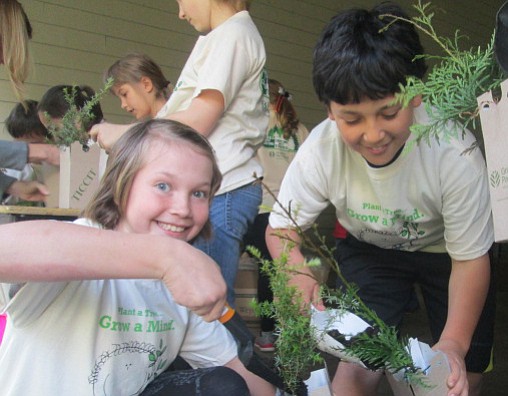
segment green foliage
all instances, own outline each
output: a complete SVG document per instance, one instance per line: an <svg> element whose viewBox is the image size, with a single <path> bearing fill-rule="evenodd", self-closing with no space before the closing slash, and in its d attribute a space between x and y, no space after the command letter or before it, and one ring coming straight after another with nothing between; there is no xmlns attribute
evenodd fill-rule
<svg viewBox="0 0 508 396"><path fill-rule="evenodd" d="M406 106L415 95L421 95L430 116L430 123L426 125L414 125L411 129L417 136L417 142L423 141L430 143L430 139L449 139L458 137L457 131L463 131L468 128L475 134L478 141L483 141L479 130L477 97L487 91L499 88L500 84L504 79L502 72L495 59L493 49L494 33L489 44L484 48L460 50L460 41L465 38L457 30L453 39L439 36L433 27L433 20L434 14L430 3L423 4L420 0L414 7L417 12L417 16L407 19L392 15L382 15L381 18L390 17L394 20L382 30L389 29L391 24L397 21L402 21L410 23L433 40L445 52L442 56L424 54L422 58L435 61L436 65L432 68L425 81L412 77L408 77L406 85L401 85L400 93L396 95L396 100ZM456 128L450 128L450 123L455 124Z"/></svg>
<svg viewBox="0 0 508 396"><path fill-rule="evenodd" d="M48 122L48 130L51 137L47 142L60 146L69 146L75 142L80 142L85 147L90 138L87 130L83 127L94 118L92 110L95 105L99 104L102 97L113 85L113 79L109 77L104 87L87 101L83 107L78 108L74 99L78 88L74 85L71 90L64 89L64 97L69 106L69 109L62 118L61 125L56 125L47 112L45 116Z"/></svg>
<svg viewBox="0 0 508 396"><path fill-rule="evenodd" d="M254 305L257 315L274 318L276 322L278 337L276 341L276 348L275 365L281 374L288 391L295 395L301 381L312 366L323 361L322 357L316 349L317 341L313 335L309 316L302 314L303 304L301 294L296 287L288 285L291 276L298 273L298 269L288 267L288 256L286 251L278 258L272 261L262 259L260 253L256 248L249 246L248 250L251 255L259 260L261 264L261 270L269 276L271 287L276 298L272 303L266 302Z"/></svg>
<svg viewBox="0 0 508 396"><path fill-rule="evenodd" d="M309 315L310 307L303 304L301 294L290 282L291 277L298 274L308 274L301 269L326 263L336 274L344 286L338 290L331 290L325 285L321 285L322 297L326 305L351 312L372 325L372 331L366 331L357 335L349 346L345 346L344 353L359 359L372 370L385 369L393 373L402 370L407 381L413 385L428 387L422 369L414 365L409 352L407 340L399 338L395 328L387 325L378 317L376 313L365 305L358 295L356 285L349 283L343 276L333 253L326 243L324 236L320 235L315 224L311 234L304 232L296 222L297 211L293 212L291 208L281 210L290 221L299 238L302 248L315 258L304 263L300 269L288 265L290 253L297 243L281 233L278 237L286 241L286 246L280 257L273 260L261 260L259 251L251 246L246 249L261 262L261 270L269 276L274 298L273 303L265 302L255 306L258 315L274 318L280 335L276 343L276 365L289 388L292 392L299 379L303 378L309 365L319 360L319 355L316 351L317 341L314 330L311 326ZM262 181L258 180L277 202L276 197Z"/></svg>

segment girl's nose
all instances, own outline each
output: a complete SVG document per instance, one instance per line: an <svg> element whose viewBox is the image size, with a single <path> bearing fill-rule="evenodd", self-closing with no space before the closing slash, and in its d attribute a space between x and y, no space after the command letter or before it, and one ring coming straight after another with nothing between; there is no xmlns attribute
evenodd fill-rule
<svg viewBox="0 0 508 396"><path fill-rule="evenodd" d="M190 211L190 204L189 199L185 196L180 196L178 195L173 197L171 201L171 207L170 211L174 214L176 214L180 216L181 217L185 217L189 215Z"/></svg>

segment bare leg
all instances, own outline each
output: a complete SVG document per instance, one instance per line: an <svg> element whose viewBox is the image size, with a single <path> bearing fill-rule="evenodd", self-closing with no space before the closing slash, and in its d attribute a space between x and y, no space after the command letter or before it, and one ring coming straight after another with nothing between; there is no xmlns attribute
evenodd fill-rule
<svg viewBox="0 0 508 396"><path fill-rule="evenodd" d="M340 362L338 366L332 382L332 387L333 391L336 395L347 396L356 396L375 395L378 386L382 376L382 372L374 372L363 368L357 364Z"/></svg>

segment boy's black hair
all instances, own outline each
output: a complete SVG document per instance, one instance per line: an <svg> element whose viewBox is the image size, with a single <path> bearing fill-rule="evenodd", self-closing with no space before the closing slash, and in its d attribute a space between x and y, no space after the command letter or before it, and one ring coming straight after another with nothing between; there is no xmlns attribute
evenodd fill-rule
<svg viewBox="0 0 508 396"><path fill-rule="evenodd" d="M5 121L5 125L8 132L14 139L17 139L35 136L46 138L48 137L48 132L46 128L39 119L38 112L38 102L34 100L26 100L22 103L16 104Z"/></svg>
<svg viewBox="0 0 508 396"><path fill-rule="evenodd" d="M38 106L38 111L49 114L50 117L55 118L62 118L70 108L70 106L65 97L66 92L72 95L73 85L57 85L48 89L41 99ZM83 108L88 101L95 95L95 91L90 86L82 85L75 87L74 102L78 109ZM100 104L98 103L92 107L91 111L94 117L83 126L87 132L93 127L93 125L100 123L104 117Z"/></svg>
<svg viewBox="0 0 508 396"><path fill-rule="evenodd" d="M418 55L423 54L423 48L418 35L413 25L403 21L396 21L385 30L381 31L393 18L381 15L388 14L408 18L406 14L399 6L392 3L382 3L370 10L356 8L343 11L336 15L324 29L314 49L313 64L313 82L318 98L328 106L331 101L341 104L358 103L364 98L376 100L398 92L400 83L404 84L407 76L423 77L427 68L424 59L414 59Z"/></svg>

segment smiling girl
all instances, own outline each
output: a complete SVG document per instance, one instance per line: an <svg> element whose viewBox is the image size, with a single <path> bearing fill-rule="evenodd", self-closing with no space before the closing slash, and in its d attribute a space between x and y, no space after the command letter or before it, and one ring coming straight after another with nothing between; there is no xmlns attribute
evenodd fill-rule
<svg viewBox="0 0 508 396"><path fill-rule="evenodd" d="M118 265L110 264L109 256L115 252L103 250L104 260L85 263L79 257L88 253L78 250L69 251L63 242L60 250L63 257L56 261L48 260L46 242L53 247L55 238L65 239L65 228L49 234L35 233L35 244L27 247L38 254L36 259L29 253L21 254L15 246L1 243L5 253L0 262L0 280L14 283L9 289L10 299L5 310L8 314L7 328L0 350L0 381L3 395L35 394L112 395L124 394L135 395L248 395L270 395L276 392L271 385L248 371L238 359L236 343L226 329L217 321L209 323L176 302L171 292L173 272L161 267L157 259L160 247L151 243L137 244L134 251L130 246L131 240L124 239L124 253L117 256ZM178 256L179 250L187 248L173 242L181 240L189 249L188 261L194 260L191 247L187 244L199 235L208 236L208 214L211 198L220 184L221 178L212 150L205 139L190 128L174 121L154 120L138 124L126 133L112 149L107 169L97 193L76 223L85 229L90 227L123 235L144 235L164 241ZM179 371L166 371L178 354L197 370ZM178 265L188 271L187 278L199 278L200 274L185 258ZM28 222L4 226L16 235L31 228ZM144 265L134 265L128 257L141 249L146 259Z"/></svg>

